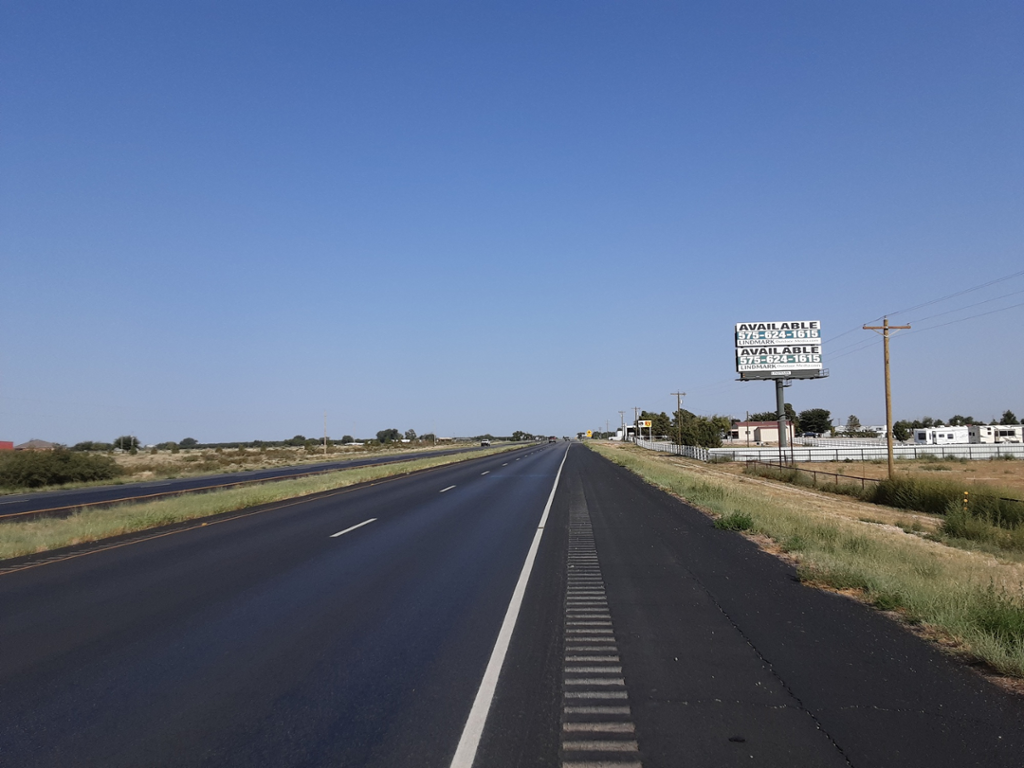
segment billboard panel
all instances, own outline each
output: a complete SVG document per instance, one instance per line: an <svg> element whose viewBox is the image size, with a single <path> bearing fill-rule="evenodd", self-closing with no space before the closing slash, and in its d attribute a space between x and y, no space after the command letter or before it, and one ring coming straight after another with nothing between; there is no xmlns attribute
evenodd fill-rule
<svg viewBox="0 0 1024 768"><path fill-rule="evenodd" d="M742 378L812 378L819 375L823 368L820 321L775 321L736 323L735 328L736 369Z"/></svg>

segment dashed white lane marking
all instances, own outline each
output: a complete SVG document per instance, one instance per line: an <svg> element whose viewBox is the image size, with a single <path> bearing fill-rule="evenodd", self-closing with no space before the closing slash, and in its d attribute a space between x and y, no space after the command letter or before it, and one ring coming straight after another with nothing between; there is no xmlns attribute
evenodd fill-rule
<svg viewBox="0 0 1024 768"><path fill-rule="evenodd" d="M584 502L570 509L569 551L567 561L567 583L564 610L563 704L562 711L561 768L642 768L624 677L588 510Z"/></svg>
<svg viewBox="0 0 1024 768"><path fill-rule="evenodd" d="M453 489L458 486L454 485L453 485L448 487L447 487L439 491L439 493L443 493Z"/></svg>
<svg viewBox="0 0 1024 768"><path fill-rule="evenodd" d="M481 473L481 476L489 474L490 471L485 471Z"/></svg>
<svg viewBox="0 0 1024 768"><path fill-rule="evenodd" d="M527 585L564 466L569 448L567 447L555 479L509 604L495 644L451 763L449 768L472 768L503 664L518 617Z"/></svg>
<svg viewBox="0 0 1024 768"><path fill-rule="evenodd" d="M338 537L362 527L377 520L377 518L371 518L360 523L338 532L330 535L332 536L329 537L333 538Z"/></svg>

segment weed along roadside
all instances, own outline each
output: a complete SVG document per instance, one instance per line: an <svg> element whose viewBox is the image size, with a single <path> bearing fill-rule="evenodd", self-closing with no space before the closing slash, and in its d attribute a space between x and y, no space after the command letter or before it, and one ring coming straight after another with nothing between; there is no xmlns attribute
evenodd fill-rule
<svg viewBox="0 0 1024 768"><path fill-rule="evenodd" d="M251 508L273 503L449 465L517 449L519 446L504 446L474 453L429 457L405 462L344 469L305 478L241 487L195 495L180 496L143 503L117 505L84 511L65 518L46 518L0 524L0 561L161 527Z"/></svg>
<svg viewBox="0 0 1024 768"><path fill-rule="evenodd" d="M941 541L942 521L911 513L730 473L715 467L625 446L587 445L594 451L714 517L718 528L746 532L768 551L794 561L801 580L811 586L841 591L888 612L962 657L983 662L998 673L1024 679L1024 565L1018 557L957 548Z"/></svg>

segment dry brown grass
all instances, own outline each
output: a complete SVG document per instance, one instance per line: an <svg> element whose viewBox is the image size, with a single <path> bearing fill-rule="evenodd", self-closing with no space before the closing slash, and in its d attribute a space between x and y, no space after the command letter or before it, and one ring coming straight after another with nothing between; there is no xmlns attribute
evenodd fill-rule
<svg viewBox="0 0 1024 768"><path fill-rule="evenodd" d="M900 460L895 463L896 474L958 480L966 485L984 485L1013 491L1014 498L1024 493L1024 460L931 460ZM839 474L848 477L859 477L882 479L887 477L888 470L886 461L851 462L797 462L795 466L800 469ZM743 471L744 462L733 462L718 465L737 475Z"/></svg>

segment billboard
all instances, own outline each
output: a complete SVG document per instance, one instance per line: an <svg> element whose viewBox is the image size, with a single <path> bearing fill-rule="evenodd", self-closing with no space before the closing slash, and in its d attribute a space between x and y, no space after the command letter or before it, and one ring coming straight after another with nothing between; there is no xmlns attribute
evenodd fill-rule
<svg viewBox="0 0 1024 768"><path fill-rule="evenodd" d="M791 378L817 378L823 376L823 363L821 329L820 321L738 322L735 327L735 341L736 369L742 379Z"/></svg>

